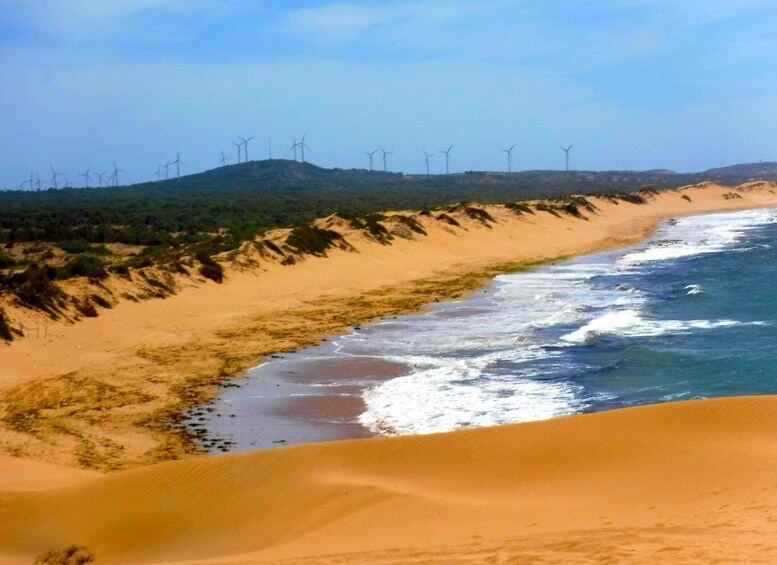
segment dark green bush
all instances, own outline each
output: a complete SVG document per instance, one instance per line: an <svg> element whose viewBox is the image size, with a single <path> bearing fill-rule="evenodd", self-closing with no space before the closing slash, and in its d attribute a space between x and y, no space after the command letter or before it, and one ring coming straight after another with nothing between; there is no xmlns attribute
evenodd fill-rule
<svg viewBox="0 0 777 565"><path fill-rule="evenodd" d="M105 279L108 275L104 263L99 258L88 255L81 255L72 260L59 270L59 278L66 279L78 276L84 276L97 279Z"/></svg>
<svg viewBox="0 0 777 565"><path fill-rule="evenodd" d="M506 208L519 215L525 213L530 214L534 214L534 212L530 206L524 203L518 202L516 203L511 203L505 204Z"/></svg>
<svg viewBox="0 0 777 565"><path fill-rule="evenodd" d="M16 266L17 262L14 258L6 254L0 252L0 269L4 269L11 268Z"/></svg>
<svg viewBox="0 0 777 565"><path fill-rule="evenodd" d="M460 227L460 223L455 219L452 217L444 213L439 215L435 218L439 221L441 221L453 226Z"/></svg>
<svg viewBox="0 0 777 565"><path fill-rule="evenodd" d="M59 243L60 248L67 253L72 254L79 254L87 252L91 249L91 245L86 240L82 239L76 239Z"/></svg>
<svg viewBox="0 0 777 565"><path fill-rule="evenodd" d="M495 222L494 218L484 209L471 206L469 206L464 209L465 214L469 217L482 223L488 227L488 222Z"/></svg>
<svg viewBox="0 0 777 565"><path fill-rule="evenodd" d="M278 254L283 255L283 253L281 249L275 244L271 241L267 240L263 240L262 243L263 245L272 251Z"/></svg>
<svg viewBox="0 0 777 565"><path fill-rule="evenodd" d="M414 218L409 216L405 216L400 214L396 214L391 218L406 226L412 231L423 235L427 235L426 231L420 222Z"/></svg>
<svg viewBox="0 0 777 565"><path fill-rule="evenodd" d="M216 268L210 265L201 265L199 269L199 273L206 278L214 281L218 283L223 283L223 271L220 267Z"/></svg>
<svg viewBox="0 0 777 565"><path fill-rule="evenodd" d="M536 210L541 211L547 212L557 217L561 217L555 206L545 203L536 203L535 208Z"/></svg>
<svg viewBox="0 0 777 565"><path fill-rule="evenodd" d="M7 341L13 341L14 335L9 323L6 317L4 310L0 308L0 339Z"/></svg>
<svg viewBox="0 0 777 565"><path fill-rule="evenodd" d="M363 225L368 234L379 242L384 244L393 239L393 238L387 229L380 222L384 221L388 218L384 214L378 213L374 213L366 216L363 221Z"/></svg>
<svg viewBox="0 0 777 565"><path fill-rule="evenodd" d="M223 269L221 265L206 253L202 250L196 254L196 258L201 264L198 272L203 276L218 283L222 282L224 277L223 273Z"/></svg>
<svg viewBox="0 0 777 565"><path fill-rule="evenodd" d="M111 309L112 307L111 303L108 300L101 296L96 294L91 294L89 298L97 305L107 309Z"/></svg>
<svg viewBox="0 0 777 565"><path fill-rule="evenodd" d="M287 237L286 243L300 253L308 253L317 256L324 256L327 250L336 243L343 240L342 236L336 231L319 228L308 224L303 224L294 228Z"/></svg>

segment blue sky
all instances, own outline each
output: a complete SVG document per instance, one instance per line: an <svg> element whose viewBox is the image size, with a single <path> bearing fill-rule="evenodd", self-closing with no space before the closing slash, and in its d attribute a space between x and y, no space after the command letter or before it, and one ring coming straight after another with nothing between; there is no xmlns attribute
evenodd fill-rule
<svg viewBox="0 0 777 565"><path fill-rule="evenodd" d="M442 171L440 149L452 145L451 170L504 170L503 148L515 144L514 169L563 168L561 145L573 144L571 167L590 170L668 168L686 172L740 162L777 159L777 6L767 0L558 0L431 0L366 2L207 0L0 0L0 186L15 187L34 170L45 181L50 177L49 164L64 172L75 186L84 170L108 170L115 158L129 183L152 179L158 165L180 153L187 173L215 167L224 150L234 161L236 136L257 136L250 146L250 158L266 158L271 137L274 157L290 158L291 139L307 134L309 161L328 167L367 167L365 152L381 145L393 151L388 167L410 173L424 170L423 149L436 154L431 170Z"/></svg>

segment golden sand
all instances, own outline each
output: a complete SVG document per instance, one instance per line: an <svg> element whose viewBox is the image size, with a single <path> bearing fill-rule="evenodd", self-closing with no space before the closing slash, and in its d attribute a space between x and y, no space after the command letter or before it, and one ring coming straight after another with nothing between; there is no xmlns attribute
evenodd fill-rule
<svg viewBox="0 0 777 565"><path fill-rule="evenodd" d="M586 563L590 562L647 563L776 562L777 550L777 397L744 397L639 407L532 423L423 436L358 440L316 444L230 456L185 459L96 477L85 470L80 482L51 485L51 467L25 468L28 491L1 492L0 505L0 562L29 563L44 551L76 545L88 548L100 563L216 562L221 563ZM2 477L27 462L0 457Z"/></svg>

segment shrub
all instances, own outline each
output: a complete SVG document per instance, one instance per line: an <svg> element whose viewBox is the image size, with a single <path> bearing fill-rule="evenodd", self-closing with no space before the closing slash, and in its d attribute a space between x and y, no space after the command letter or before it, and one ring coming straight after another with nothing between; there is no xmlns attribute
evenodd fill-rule
<svg viewBox="0 0 777 565"><path fill-rule="evenodd" d="M524 214L522 213L535 214L531 207L524 203L518 202L516 203L511 203L505 204L506 208L519 215Z"/></svg>
<svg viewBox="0 0 777 565"><path fill-rule="evenodd" d="M90 244L86 240L82 239L77 239L59 243L60 248L67 253L72 254L79 254L84 253L90 250L91 248Z"/></svg>
<svg viewBox="0 0 777 565"><path fill-rule="evenodd" d="M616 195L615 193L614 198L618 199L634 204L646 204L648 199L638 194L627 194L621 193Z"/></svg>
<svg viewBox="0 0 777 565"><path fill-rule="evenodd" d="M0 252L0 269L12 268L17 264L16 260L12 257L4 253Z"/></svg>
<svg viewBox="0 0 777 565"><path fill-rule="evenodd" d="M51 549L38 556L33 565L84 565L94 562L95 556L88 548L81 546L71 545L58 551Z"/></svg>
<svg viewBox="0 0 777 565"><path fill-rule="evenodd" d="M437 216L436 219L443 222L453 226L460 227L460 224L456 219L444 213Z"/></svg>
<svg viewBox="0 0 777 565"><path fill-rule="evenodd" d="M6 317L4 310L0 308L0 339L11 342L14 338L14 334Z"/></svg>
<svg viewBox="0 0 777 565"><path fill-rule="evenodd" d="M106 299L99 295L95 294L91 294L89 298L97 305L107 309L111 309L112 307L111 303Z"/></svg>
<svg viewBox="0 0 777 565"><path fill-rule="evenodd" d="M384 244L393 239L393 238L387 229L380 222L384 221L387 219L385 215L378 213L373 213L368 215L364 218L363 225L368 234L379 242Z"/></svg>
<svg viewBox="0 0 777 565"><path fill-rule="evenodd" d="M690 197L686 194L683 194L681 197L689 202L691 202L692 201Z"/></svg>
<svg viewBox="0 0 777 565"><path fill-rule="evenodd" d="M77 300L74 300L76 308L80 313L86 317L97 317L98 313L94 307L88 300L81 302Z"/></svg>
<svg viewBox="0 0 777 565"><path fill-rule="evenodd" d="M391 218L406 226L412 231L423 235L427 235L427 233L420 222L413 217L396 214Z"/></svg>
<svg viewBox="0 0 777 565"><path fill-rule="evenodd" d="M469 206L464 209L465 214L469 217L480 222L486 226L490 227L488 223L495 221L493 217L484 209L471 206Z"/></svg>
<svg viewBox="0 0 777 565"><path fill-rule="evenodd" d="M221 265L206 253L201 251L196 254L195 258L202 264L199 269L199 273L206 278L219 283L223 282L224 275L223 274L223 269Z"/></svg>
<svg viewBox="0 0 777 565"><path fill-rule="evenodd" d="M283 255L283 253L281 249L275 244L271 241L267 240L263 240L262 243L263 245L272 251L278 254Z"/></svg>
<svg viewBox="0 0 777 565"><path fill-rule="evenodd" d="M342 236L336 231L319 228L308 224L301 224L294 228L287 237L286 243L300 253L308 253L315 256L325 256L326 250L333 246L335 242L342 241Z"/></svg>
<svg viewBox="0 0 777 565"><path fill-rule="evenodd" d="M550 205L546 203L537 203L535 206L535 210L547 212L557 217L560 217L560 215L554 206Z"/></svg>
<svg viewBox="0 0 777 565"><path fill-rule="evenodd" d="M97 279L105 279L108 275L105 269L104 263L99 258L88 255L82 255L75 258L65 265L59 272L59 278L66 279L78 276L84 276Z"/></svg>

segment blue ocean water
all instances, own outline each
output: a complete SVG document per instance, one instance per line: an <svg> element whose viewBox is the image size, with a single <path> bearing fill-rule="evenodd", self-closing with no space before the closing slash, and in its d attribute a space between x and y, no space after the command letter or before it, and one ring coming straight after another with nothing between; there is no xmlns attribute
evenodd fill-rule
<svg viewBox="0 0 777 565"><path fill-rule="evenodd" d="M777 393L777 211L772 209L682 218L665 223L653 239L635 248L585 257L521 273L498 277L490 287L468 300L440 305L428 314L387 321L337 339L339 355L374 355L411 366L410 374L378 384L365 392L367 410L360 419L364 425L385 433L422 433L550 418L556 416L674 400L736 395Z"/></svg>
<svg viewBox="0 0 777 565"><path fill-rule="evenodd" d="M462 301L436 304L426 314L402 316L359 328L315 348L271 359L249 373L245 387L225 392L215 406L241 417L209 419L208 426L215 434L232 437L241 451L274 444L274 436L262 439L258 431L268 428L267 434L281 434L277 418L252 423L260 407L282 395L305 397L312 395L362 396L366 408L357 421L377 434L405 434L439 432L468 427L506 424L657 402L750 394L777 394L777 208L688 217L666 222L652 239L636 247L584 257L496 278L489 287ZM323 419L294 435L288 424L283 430L290 442L316 441L310 430L334 421ZM283 375L295 376L291 385L283 385ZM384 378L387 363L394 372L392 378ZM373 374L370 367L384 367Z"/></svg>

